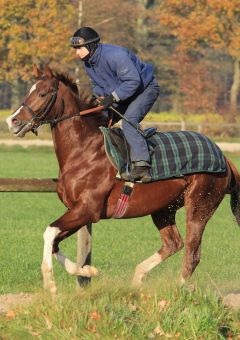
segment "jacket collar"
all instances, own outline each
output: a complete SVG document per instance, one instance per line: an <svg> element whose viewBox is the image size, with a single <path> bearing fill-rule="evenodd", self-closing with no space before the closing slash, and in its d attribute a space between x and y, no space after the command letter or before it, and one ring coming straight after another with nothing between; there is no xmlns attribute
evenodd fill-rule
<svg viewBox="0 0 240 340"><path fill-rule="evenodd" d="M98 62L100 58L102 49L102 44L98 44L98 45L94 53L87 62L88 63L96 65Z"/></svg>

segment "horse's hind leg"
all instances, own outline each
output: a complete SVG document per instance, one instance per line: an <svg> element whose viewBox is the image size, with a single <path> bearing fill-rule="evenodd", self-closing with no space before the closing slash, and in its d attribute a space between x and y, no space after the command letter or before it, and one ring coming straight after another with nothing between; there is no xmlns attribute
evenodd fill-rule
<svg viewBox="0 0 240 340"><path fill-rule="evenodd" d="M207 223L221 202L225 194L224 189L224 184L221 183L224 179L213 177L209 175L203 175L202 180L194 182L185 195L186 221L186 225L185 256L183 262L181 281L183 283L190 278L200 261L202 236Z"/></svg>
<svg viewBox="0 0 240 340"><path fill-rule="evenodd" d="M159 230L162 242L162 246L160 250L147 259L141 263L136 267L134 276L132 284L135 286L140 286L144 277L151 270L167 258L175 253L180 250L183 246L183 242L181 237L178 231L175 220L176 211L173 212L168 210L160 211L152 215L153 222L158 229Z"/></svg>

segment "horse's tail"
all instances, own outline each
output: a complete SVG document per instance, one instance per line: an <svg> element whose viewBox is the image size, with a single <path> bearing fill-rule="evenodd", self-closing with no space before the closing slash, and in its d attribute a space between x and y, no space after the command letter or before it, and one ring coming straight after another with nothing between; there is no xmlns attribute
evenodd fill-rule
<svg viewBox="0 0 240 340"><path fill-rule="evenodd" d="M231 208L232 212L234 215L239 226L240 226L240 175L237 169L233 163L231 161L227 160L231 172L230 191L231 196L230 203Z"/></svg>

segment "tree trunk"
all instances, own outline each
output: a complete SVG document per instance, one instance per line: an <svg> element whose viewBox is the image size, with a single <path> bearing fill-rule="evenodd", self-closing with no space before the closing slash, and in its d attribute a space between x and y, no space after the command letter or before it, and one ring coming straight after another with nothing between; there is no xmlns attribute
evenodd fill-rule
<svg viewBox="0 0 240 340"><path fill-rule="evenodd" d="M136 25L136 29L137 47L138 51L136 52L141 52L145 50L147 48L148 42L148 31L147 16L146 11L150 8L155 5L155 0L138 0L139 6L138 16Z"/></svg>
<svg viewBox="0 0 240 340"><path fill-rule="evenodd" d="M11 106L11 88L9 83L5 81L0 84L0 109L9 109Z"/></svg>
<svg viewBox="0 0 240 340"><path fill-rule="evenodd" d="M78 27L79 29L82 25L83 8L83 0L79 0L78 3ZM79 89L80 87L80 70L79 66L76 66L75 71L76 83L78 87Z"/></svg>
<svg viewBox="0 0 240 340"><path fill-rule="evenodd" d="M237 106L238 95L240 87L240 60L239 58L235 58L234 63L233 78L233 82L231 87L230 96L230 119L233 123L235 121L237 112Z"/></svg>

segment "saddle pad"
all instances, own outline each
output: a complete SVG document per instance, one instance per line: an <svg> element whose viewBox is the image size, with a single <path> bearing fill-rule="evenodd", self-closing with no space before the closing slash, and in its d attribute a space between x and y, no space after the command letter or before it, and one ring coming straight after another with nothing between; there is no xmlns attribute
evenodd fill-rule
<svg viewBox="0 0 240 340"><path fill-rule="evenodd" d="M176 132L158 132L147 139L151 160L151 169L152 181L153 181L175 177L181 177L184 175L203 172L212 173L224 173L226 170L226 162L223 154L219 147L207 137L199 133L190 131L180 131ZM120 172L126 165L126 156L120 153L118 149L111 139L110 130L101 126L101 130L104 136L105 148L107 154L114 167ZM119 135L121 135L123 140L123 134L121 128L111 128Z"/></svg>

